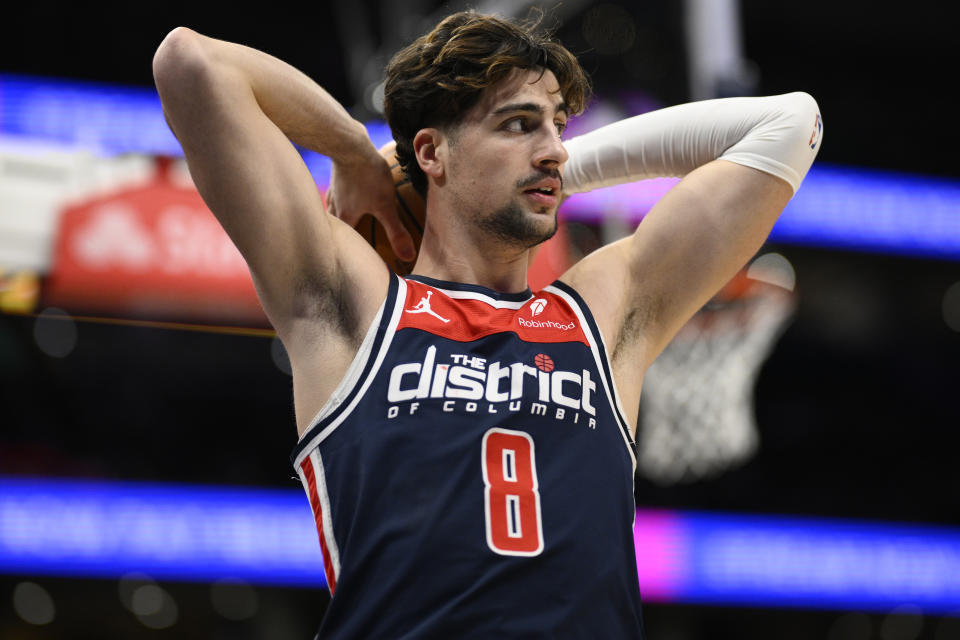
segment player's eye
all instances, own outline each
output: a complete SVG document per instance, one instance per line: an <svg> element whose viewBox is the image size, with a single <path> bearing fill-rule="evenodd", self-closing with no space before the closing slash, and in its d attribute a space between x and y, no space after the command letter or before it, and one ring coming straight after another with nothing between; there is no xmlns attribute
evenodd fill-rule
<svg viewBox="0 0 960 640"><path fill-rule="evenodd" d="M558 137L562 135L567 125L565 121L557 121L553 124L555 124L557 131Z"/></svg>
<svg viewBox="0 0 960 640"><path fill-rule="evenodd" d="M530 130L529 124L526 118L515 118L506 122L503 128L508 131L518 133L526 132Z"/></svg>

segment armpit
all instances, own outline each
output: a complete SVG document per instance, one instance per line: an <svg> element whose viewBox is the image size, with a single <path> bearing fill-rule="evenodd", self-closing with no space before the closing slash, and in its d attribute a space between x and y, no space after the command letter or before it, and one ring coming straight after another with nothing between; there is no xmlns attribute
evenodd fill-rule
<svg viewBox="0 0 960 640"><path fill-rule="evenodd" d="M619 328L611 358L612 362L616 363L620 358L629 355L640 342L657 316L662 308L662 301L656 300L648 296L636 302L629 310Z"/></svg>
<svg viewBox="0 0 960 640"><path fill-rule="evenodd" d="M317 273L300 275L293 288L294 298L292 308L294 317L320 321L357 346L362 342L364 328L360 326L357 309L357 288L350 283L345 276L339 277Z"/></svg>

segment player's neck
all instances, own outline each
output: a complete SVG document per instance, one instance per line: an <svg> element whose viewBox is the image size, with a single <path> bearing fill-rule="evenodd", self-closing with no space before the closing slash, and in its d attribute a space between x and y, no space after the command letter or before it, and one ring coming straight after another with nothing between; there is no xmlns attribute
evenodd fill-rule
<svg viewBox="0 0 960 640"><path fill-rule="evenodd" d="M442 239L428 222L424 231L423 240L413 273L441 280L479 285L504 293L522 292L527 289L527 270L531 251L491 242L480 242L464 233L446 233Z"/></svg>

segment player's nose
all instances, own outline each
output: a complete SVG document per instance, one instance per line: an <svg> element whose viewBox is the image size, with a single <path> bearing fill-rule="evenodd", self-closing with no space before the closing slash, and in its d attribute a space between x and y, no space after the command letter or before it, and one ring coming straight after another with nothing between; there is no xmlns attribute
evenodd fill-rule
<svg viewBox="0 0 960 640"><path fill-rule="evenodd" d="M556 131L551 131L549 135L544 136L538 148L534 158L534 164L538 167L550 167L557 168L563 165L567 160L569 156L565 148L559 135Z"/></svg>

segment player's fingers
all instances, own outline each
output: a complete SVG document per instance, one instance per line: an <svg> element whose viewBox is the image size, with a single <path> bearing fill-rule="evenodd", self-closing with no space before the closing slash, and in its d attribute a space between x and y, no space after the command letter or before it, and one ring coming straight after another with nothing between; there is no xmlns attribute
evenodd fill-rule
<svg viewBox="0 0 960 640"><path fill-rule="evenodd" d="M407 262L412 262L416 257L416 250L411 236L398 217L395 210L391 210L388 214L376 216L384 226L389 242L398 258Z"/></svg>

